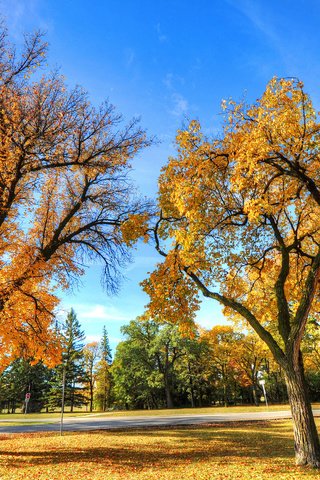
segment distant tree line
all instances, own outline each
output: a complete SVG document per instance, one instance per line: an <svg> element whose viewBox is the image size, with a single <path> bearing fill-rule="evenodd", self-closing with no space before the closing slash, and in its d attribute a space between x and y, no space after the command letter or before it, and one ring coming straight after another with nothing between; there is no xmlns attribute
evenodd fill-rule
<svg viewBox="0 0 320 480"><path fill-rule="evenodd" d="M283 373L264 344L254 332L240 332L232 326L218 325L209 330L196 328L189 334L180 333L179 326L140 317L122 328L124 339L117 347L111 370L113 403L117 408L138 409L185 407L196 407L218 405L243 405L247 404L258 405L265 401L262 380L267 394L267 400L271 403L283 403L288 401ZM309 327L303 347L305 357L306 371L312 401L320 401L320 327L314 321Z"/></svg>
<svg viewBox="0 0 320 480"><path fill-rule="evenodd" d="M25 395L30 392L30 399L27 405L28 412L53 411L61 408L63 380L65 384L65 409L71 412L78 408L105 411L111 408L124 409L147 409L247 404L258 405L265 400L261 381L263 379L269 403L282 403L287 401L286 389L281 369L273 360L268 350L254 333L243 333L230 326L215 326L210 331L198 328L187 334L181 333L178 326L153 320L142 316L122 327L123 341L118 344L113 361L107 331L103 328L101 341L84 344L85 336L75 312L71 310L61 328L63 352L61 364L52 369L41 363L33 364L32 360L20 358L14 361L0 376L0 411L11 413L26 408ZM312 401L320 401L320 327L315 321L310 326L303 347L306 360L306 371Z"/></svg>
<svg viewBox="0 0 320 480"><path fill-rule="evenodd" d="M33 364L32 359L19 358L10 364L0 377L0 408L2 412L14 413L18 408L25 412L26 404L25 400L27 392L31 394L27 406L28 412L53 411L61 408L62 400L62 387L63 381L65 386L64 404L66 409L72 412L77 408L86 406L88 410L92 411L94 407L100 410L105 410L110 407L111 377L110 373L111 361L111 351L105 326L100 343L94 342L84 345L85 335L74 311L72 308L60 330L62 349L62 362L54 368L50 368L41 362Z"/></svg>

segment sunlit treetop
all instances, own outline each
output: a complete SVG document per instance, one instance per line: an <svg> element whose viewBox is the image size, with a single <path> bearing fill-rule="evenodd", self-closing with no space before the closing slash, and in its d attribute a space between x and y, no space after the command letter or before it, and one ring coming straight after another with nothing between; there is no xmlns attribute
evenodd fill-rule
<svg viewBox="0 0 320 480"><path fill-rule="evenodd" d="M277 336L279 345L269 342L279 353L290 336L292 341L301 335L310 309L317 315L318 300L315 294L318 287L320 233L319 229L320 199L319 159L320 151L318 117L300 81L273 78L261 98L252 105L239 104L233 101L224 102L225 122L223 135L217 139L209 139L204 135L198 122L192 121L188 128L177 133L177 155L169 160L160 177L159 198L160 215L153 229L157 249L165 259L144 283L144 288L151 295L150 312L162 310L163 314L177 320L193 316L199 304L198 294L199 290L207 296L212 296L226 307L226 313L248 319L253 327L265 336L265 331Z"/></svg>

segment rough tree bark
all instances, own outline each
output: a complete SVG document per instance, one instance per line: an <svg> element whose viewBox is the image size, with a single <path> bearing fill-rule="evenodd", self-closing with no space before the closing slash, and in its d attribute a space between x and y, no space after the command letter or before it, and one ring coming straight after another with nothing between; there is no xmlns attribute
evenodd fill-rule
<svg viewBox="0 0 320 480"><path fill-rule="evenodd" d="M294 434L294 440L296 464L301 466L308 465L316 468L320 468L320 444L312 410L308 392L308 387L305 378L302 358L299 354L299 359L296 363L288 361L284 371L285 378L292 415Z"/></svg>

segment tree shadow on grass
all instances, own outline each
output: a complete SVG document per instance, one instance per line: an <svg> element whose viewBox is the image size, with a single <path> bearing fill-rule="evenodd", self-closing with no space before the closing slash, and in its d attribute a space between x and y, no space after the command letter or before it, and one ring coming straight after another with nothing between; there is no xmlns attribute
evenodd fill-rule
<svg viewBox="0 0 320 480"><path fill-rule="evenodd" d="M38 467L52 465L64 465L81 462L93 466L99 464L99 467L116 469L139 470L145 470L151 466L158 469L168 469L178 465L209 461L213 466L222 462L254 464L260 459L265 461L269 458L272 464L276 463L283 464L284 459L288 459L293 456L293 442L284 427L283 434L263 426L265 424L245 425L242 421L240 425L210 427L187 427L135 429L130 431L98 431L87 433L89 437L89 447L77 440L78 433L67 434L65 438L70 438L70 447L66 447L57 440L46 447L45 440L43 449L35 449L25 448L0 450L0 465L2 459L8 466L8 457L12 468L23 468L26 462ZM51 439L55 435L45 434ZM136 442L131 441L136 438Z"/></svg>
<svg viewBox="0 0 320 480"><path fill-rule="evenodd" d="M119 437L123 436L127 438L140 436L160 439L171 436L186 442L198 441L204 443L211 440L225 441L229 440L234 443L240 442L242 446L246 446L250 449L250 445L256 447L257 443L262 445L269 444L273 447L275 441L281 443L281 447L287 446L290 451L293 447L293 435L292 426L288 423L279 422L254 421L243 422L211 423L198 425L162 426L156 427L148 426L143 428L139 427L133 427L127 430L121 429L113 429L108 431L108 435ZM89 432L93 435L103 431Z"/></svg>

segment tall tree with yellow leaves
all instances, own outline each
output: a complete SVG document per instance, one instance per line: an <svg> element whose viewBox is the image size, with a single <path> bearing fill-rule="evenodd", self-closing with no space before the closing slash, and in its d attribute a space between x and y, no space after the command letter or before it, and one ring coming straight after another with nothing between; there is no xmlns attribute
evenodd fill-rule
<svg viewBox="0 0 320 480"><path fill-rule="evenodd" d="M228 316L245 319L267 345L284 373L293 417L296 461L300 465L320 466L320 445L308 396L300 347L310 315L319 316L320 238L320 123L311 101L299 80L273 78L261 98L251 105L231 101L224 104L226 118L223 137L210 141L202 132L198 122L192 121L187 129L179 131L177 135L177 154L163 169L160 179L159 205L161 213L153 228L155 246L164 259L144 284L144 288L151 298L149 309L152 315L188 325L199 305L199 292L223 305Z"/></svg>
<svg viewBox="0 0 320 480"><path fill-rule="evenodd" d="M117 286L119 268L126 260L128 253L119 227L129 214L141 212L144 208L141 201L133 199L133 188L128 178L129 162L138 151L150 143L134 119L128 126L122 126L121 118L107 102L97 109L90 104L87 94L80 88L68 89L59 73L44 74L33 78L33 71L43 64L47 48L40 33L25 37L24 51L20 55L8 42L6 30L2 28L0 32L0 328L0 368L4 367L15 357L27 356L36 359L45 358L47 363L56 363L59 351L53 327L53 312L58 300L54 293L56 286L67 288L81 274L88 259L98 259L104 266L103 278L108 289L113 292Z"/></svg>

